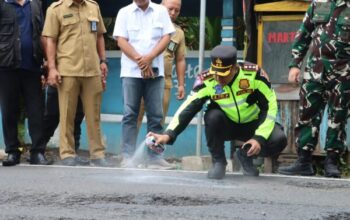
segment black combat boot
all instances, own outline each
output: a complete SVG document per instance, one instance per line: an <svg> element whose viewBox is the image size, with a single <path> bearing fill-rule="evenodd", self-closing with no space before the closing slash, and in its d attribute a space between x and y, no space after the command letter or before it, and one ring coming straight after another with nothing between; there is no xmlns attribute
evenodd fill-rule
<svg viewBox="0 0 350 220"><path fill-rule="evenodd" d="M339 155L337 152L331 151L327 151L327 155L324 164L325 177L341 178L341 173L338 168Z"/></svg>
<svg viewBox="0 0 350 220"><path fill-rule="evenodd" d="M226 171L226 164L223 162L213 162L213 164L211 168L209 169L208 174L208 178L211 179L220 179L224 178Z"/></svg>
<svg viewBox="0 0 350 220"><path fill-rule="evenodd" d="M294 175L311 176L315 174L312 165L312 151L304 150L299 150L298 153L298 157L296 161L292 164L289 166L285 167L281 167L278 169L278 173L286 175Z"/></svg>
<svg viewBox="0 0 350 220"><path fill-rule="evenodd" d="M259 174L259 173L258 169L254 166L253 162L253 158L252 157L248 157L246 152L249 150L242 150L241 148L236 151L236 156L238 159L243 169L243 174L247 176L258 176Z"/></svg>

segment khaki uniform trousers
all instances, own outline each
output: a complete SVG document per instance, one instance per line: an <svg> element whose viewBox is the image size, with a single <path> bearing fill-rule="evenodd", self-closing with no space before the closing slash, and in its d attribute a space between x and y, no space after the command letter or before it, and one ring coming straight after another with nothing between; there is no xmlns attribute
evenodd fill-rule
<svg viewBox="0 0 350 220"><path fill-rule="evenodd" d="M167 116L168 111L170 102L171 92L171 88L168 88L167 85L164 89L163 100L163 118L161 122L162 125L164 125L166 116ZM142 120L144 115L145 109L144 104L144 100L142 99L141 101L139 115L138 114L137 129L139 130L142 124ZM172 80L171 77L165 76L165 83L166 85L169 80L171 81Z"/></svg>
<svg viewBox="0 0 350 220"><path fill-rule="evenodd" d="M59 148L60 154L60 158L64 159L68 157L72 157L76 156L74 138L74 122L78 97L80 96L81 98L85 114L89 147L90 159L100 159L105 157L105 147L103 143L100 126L100 117L102 94L103 90L101 80L101 76L85 77L76 77L62 76L62 82L58 87L60 118L60 144Z"/></svg>

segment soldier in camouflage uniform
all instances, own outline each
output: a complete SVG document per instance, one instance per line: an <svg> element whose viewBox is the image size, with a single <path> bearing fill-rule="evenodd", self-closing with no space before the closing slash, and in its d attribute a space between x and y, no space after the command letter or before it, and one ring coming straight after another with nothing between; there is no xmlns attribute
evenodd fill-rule
<svg viewBox="0 0 350 220"><path fill-rule="evenodd" d="M322 117L325 107L328 103L328 126L325 150L327 153L324 166L326 177L340 177L341 174L338 168L339 155L343 154L346 133L344 129L348 114L350 94L350 0L314 0L307 11L301 26L296 36L292 50L293 60L289 66L290 70L289 75L289 81L294 83L299 81L300 69L304 58L309 48L310 56L308 57L300 92L300 106L299 121L296 127L297 142L298 150L298 158L295 163L290 166L280 168L278 172L288 175L314 175L314 171L311 163L312 152L315 148L318 142L319 130Z"/></svg>

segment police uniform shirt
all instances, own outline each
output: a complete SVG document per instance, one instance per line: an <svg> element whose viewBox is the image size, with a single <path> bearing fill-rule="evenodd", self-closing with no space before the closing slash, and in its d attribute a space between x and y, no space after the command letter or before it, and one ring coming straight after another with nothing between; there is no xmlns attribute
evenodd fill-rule
<svg viewBox="0 0 350 220"><path fill-rule="evenodd" d="M72 0L60 0L60 1L52 3L48 9L43 32L43 36L45 36L57 39L57 49L56 56L57 68L62 76L70 76L89 77L99 75L101 74L100 69L99 58L97 50L97 35L105 33L106 31L98 4L92 0L83 0L80 4L76 3Z"/></svg>
<svg viewBox="0 0 350 220"><path fill-rule="evenodd" d="M178 57L185 56L186 54L186 49L184 32L183 31L178 25L174 24L175 29L176 31L174 35L172 35L170 43L169 43L167 48L164 53L164 58L165 88L172 88L172 69L174 61L174 59Z"/></svg>

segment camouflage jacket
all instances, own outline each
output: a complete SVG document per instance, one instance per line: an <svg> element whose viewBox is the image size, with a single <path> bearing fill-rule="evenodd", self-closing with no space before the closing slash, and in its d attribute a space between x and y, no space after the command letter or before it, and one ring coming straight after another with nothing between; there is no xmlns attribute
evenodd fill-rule
<svg viewBox="0 0 350 220"><path fill-rule="evenodd" d="M350 78L350 0L314 0L311 4L307 11L300 28L297 33L292 48L292 55L293 59L289 66L301 68L303 59L309 50L310 55L308 58L304 75L304 79L327 80L331 80L340 77Z"/></svg>

